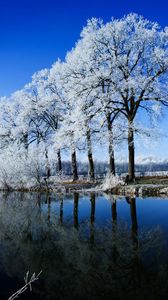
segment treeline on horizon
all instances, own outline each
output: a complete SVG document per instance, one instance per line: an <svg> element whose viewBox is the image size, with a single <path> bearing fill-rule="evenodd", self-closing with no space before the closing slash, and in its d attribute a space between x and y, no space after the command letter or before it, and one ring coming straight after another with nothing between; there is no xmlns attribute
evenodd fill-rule
<svg viewBox="0 0 168 300"><path fill-rule="evenodd" d="M141 163L135 164L135 172L138 172L140 176L141 175L146 175L143 173L158 172L164 172L168 171L168 162L161 162L159 163L155 162L151 162L149 163ZM109 171L109 166L108 162L96 161L95 162L95 176L99 177L99 175L106 175ZM79 175L83 175L88 178L89 168L88 163L84 162L78 161L77 166ZM116 174L118 175L122 175L122 173L125 177L128 171L128 163L126 162L121 163L117 162L116 165ZM62 172L63 177L65 175L72 176L72 174L71 161L62 161L62 168L63 174ZM53 167L51 168L51 172L52 176L58 175L57 174L56 170L58 169L58 165L55 166L53 162ZM41 176L45 176L44 172Z"/></svg>

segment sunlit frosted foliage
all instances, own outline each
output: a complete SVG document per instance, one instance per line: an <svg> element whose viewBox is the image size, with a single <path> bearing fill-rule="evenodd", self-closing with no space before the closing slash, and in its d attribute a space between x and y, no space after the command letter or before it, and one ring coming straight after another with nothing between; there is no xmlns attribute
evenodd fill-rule
<svg viewBox="0 0 168 300"><path fill-rule="evenodd" d="M78 151L87 152L90 179L94 180L95 175L94 164L95 149L104 144L104 149L108 148L109 164L109 172L115 176L115 154L116 146L124 147L126 139L128 141L129 159L129 167L128 171L130 180L134 179L134 171L135 160L134 156L135 140L134 135L137 133L149 138L153 138L145 123L149 116L151 133L157 128L158 120L162 117L164 110L168 103L168 89L167 85L168 67L168 27L163 29L156 23L151 22L136 14L130 14L120 19L112 19L106 24L101 20L94 18L88 21L81 33L80 38L73 49L67 54L64 62L58 60L48 69L44 69L34 74L31 81L21 90L14 93L9 98L3 97L0 102L0 131L2 160L10 161L10 155L6 155L6 147L12 148L15 143L15 151L22 160L25 156L30 157L30 147L36 150L42 147L44 150L39 163L45 167L47 177L51 176L50 162L54 157L58 171L62 173L62 160L61 156L70 153L72 162L72 172L74 180L78 179L77 164ZM21 149L25 149L21 155Z"/></svg>

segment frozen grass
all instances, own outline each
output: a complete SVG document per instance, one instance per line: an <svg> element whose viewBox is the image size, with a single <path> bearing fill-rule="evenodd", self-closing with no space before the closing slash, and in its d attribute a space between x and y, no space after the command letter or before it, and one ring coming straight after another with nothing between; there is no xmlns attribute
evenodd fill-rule
<svg viewBox="0 0 168 300"><path fill-rule="evenodd" d="M124 181L118 176L114 176L113 174L109 173L108 173L105 178L101 186L101 189L104 191L110 190L119 186L124 185Z"/></svg>

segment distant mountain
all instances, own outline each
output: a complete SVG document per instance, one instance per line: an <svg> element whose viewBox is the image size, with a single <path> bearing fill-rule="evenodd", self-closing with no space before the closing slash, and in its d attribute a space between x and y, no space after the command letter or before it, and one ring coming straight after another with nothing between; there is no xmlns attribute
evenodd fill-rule
<svg viewBox="0 0 168 300"><path fill-rule="evenodd" d="M158 160L151 156L149 157L144 157L138 158L135 166L135 171L138 172L142 173L147 172L151 172L168 171L168 160L166 159ZM108 173L108 164L107 162L95 161L95 173L98 174L104 174ZM128 171L128 163L123 161L119 163L117 160L116 165L116 171L118 174L127 173ZM88 173L88 163L86 162L80 162L79 160L78 165L78 169L79 175L87 175ZM63 170L64 174L69 175L71 175L71 162L69 161L64 161L63 164ZM53 169L53 173L54 175L54 171Z"/></svg>

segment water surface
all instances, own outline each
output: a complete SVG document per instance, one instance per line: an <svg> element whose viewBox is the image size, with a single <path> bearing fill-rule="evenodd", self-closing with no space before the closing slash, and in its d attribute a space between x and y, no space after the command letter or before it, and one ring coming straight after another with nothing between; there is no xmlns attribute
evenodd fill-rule
<svg viewBox="0 0 168 300"><path fill-rule="evenodd" d="M27 292L19 299L68 299L124 299L167 299L168 285L167 257L168 233L168 198L133 198L91 193L54 194L25 193L13 192L13 193L0 193L0 299L6 299L25 283L23 279L28 269L31 273L42 270L42 274L37 282L33 286L33 292Z"/></svg>

